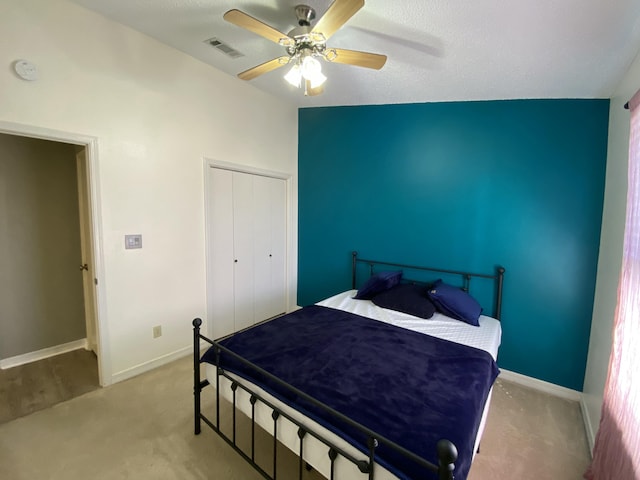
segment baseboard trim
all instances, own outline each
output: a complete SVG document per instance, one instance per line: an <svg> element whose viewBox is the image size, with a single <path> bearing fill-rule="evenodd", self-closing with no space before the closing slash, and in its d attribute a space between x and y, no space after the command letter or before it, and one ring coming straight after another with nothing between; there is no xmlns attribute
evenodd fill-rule
<svg viewBox="0 0 640 480"><path fill-rule="evenodd" d="M501 369L500 378L543 392L570 400L575 401L582 401L582 393L577 391L548 382L507 370Z"/></svg>
<svg viewBox="0 0 640 480"><path fill-rule="evenodd" d="M145 362L133 367L123 370L112 375L111 382L115 383L126 380L147 372L176 360L193 354L193 345L188 346L175 351L152 360ZM211 344L201 339L199 347L202 353L212 346Z"/></svg>
<svg viewBox="0 0 640 480"><path fill-rule="evenodd" d="M581 396L580 402L580 406L585 428L586 433L590 451L592 453L594 448L595 440L595 431L591 422L590 416L588 412L587 406L584 400L584 396Z"/></svg>
<svg viewBox="0 0 640 480"><path fill-rule="evenodd" d="M147 372L193 353L193 346L188 346L157 358L140 364L130 368L123 370L112 375L112 383L120 382L134 377Z"/></svg>
<svg viewBox="0 0 640 480"><path fill-rule="evenodd" d="M0 360L0 369L4 370L25 364L44 359L79 349L88 349L87 339L86 338L35 351Z"/></svg>

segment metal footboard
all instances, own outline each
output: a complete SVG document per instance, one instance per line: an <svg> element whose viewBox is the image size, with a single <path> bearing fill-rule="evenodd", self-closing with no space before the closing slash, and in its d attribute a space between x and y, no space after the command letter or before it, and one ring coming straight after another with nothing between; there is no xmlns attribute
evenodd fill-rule
<svg viewBox="0 0 640 480"><path fill-rule="evenodd" d="M343 415L288 384L200 333L202 319L196 318L193 322L194 411L194 434L200 434L202 420L220 436L265 478L277 480L278 452L278 426L283 418L295 425L300 441L298 455L298 479L302 480L303 471L306 466L304 451L306 438L313 437L325 446L330 463L330 480L334 480L334 469L336 460L341 457L354 464L366 479L375 480L375 460L376 448L382 443L400 453L408 460L437 474L439 480L453 480L457 451L455 446L448 440L440 440L437 445L438 466L429 462L388 439ZM216 364L216 417L213 421L204 415L201 408L201 391L210 384L208 380L200 378L200 344L202 340L213 346L218 361L222 351L289 391L331 414L337 419L355 428L368 438L368 454L366 460L359 459L312 430L249 387L242 384L241 380L231 376ZM268 472L255 461L255 451L256 405L259 401L272 411L273 429L270 433L273 437L273 446L272 471ZM248 452L239 447L236 436L236 412L238 408L236 401L238 388L250 395L251 411L251 438ZM230 436L220 428L220 380L221 376L231 381L232 399L232 431Z"/></svg>

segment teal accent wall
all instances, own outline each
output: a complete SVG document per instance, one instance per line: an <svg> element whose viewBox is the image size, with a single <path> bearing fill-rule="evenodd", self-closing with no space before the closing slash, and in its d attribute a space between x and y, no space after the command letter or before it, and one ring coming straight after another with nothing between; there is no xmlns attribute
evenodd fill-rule
<svg viewBox="0 0 640 480"><path fill-rule="evenodd" d="M350 288L350 252L357 249L362 257L480 272L492 272L499 263L506 268L503 308L503 338L499 356L499 367L577 390L582 391L590 331L603 204L608 126L609 100L519 100L315 108L299 110L299 244L298 305L306 305Z"/></svg>

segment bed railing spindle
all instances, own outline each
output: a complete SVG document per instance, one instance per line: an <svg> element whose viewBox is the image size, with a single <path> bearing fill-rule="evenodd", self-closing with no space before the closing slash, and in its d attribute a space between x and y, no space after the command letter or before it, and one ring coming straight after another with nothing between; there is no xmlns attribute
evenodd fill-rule
<svg viewBox="0 0 640 480"><path fill-rule="evenodd" d="M199 318L195 318L192 323L193 327L193 346L194 390L194 433L197 435L201 433L201 420L200 416L201 412L201 393L202 387L200 381L200 354L199 350L200 338L200 327L203 321Z"/></svg>
<svg viewBox="0 0 640 480"><path fill-rule="evenodd" d="M217 347L215 347L216 359L216 427L219 432L220 426L220 375L222 374L220 366L220 349Z"/></svg>
<svg viewBox="0 0 640 480"><path fill-rule="evenodd" d="M497 289L498 289L496 297L495 316L496 319L501 320L502 292L503 294L503 283L505 268L501 266L497 268L498 284Z"/></svg>
<svg viewBox="0 0 640 480"><path fill-rule="evenodd" d="M369 449L369 464L368 466L369 480L374 480L375 450L378 446L378 442L374 437L369 437L367 442Z"/></svg>
<svg viewBox="0 0 640 480"><path fill-rule="evenodd" d="M352 255L352 289L356 289L356 272L357 256L357 252L353 250Z"/></svg>
<svg viewBox="0 0 640 480"><path fill-rule="evenodd" d="M275 409L272 413L272 418L274 421L273 447L273 480L276 480L277 470L277 429L278 419L280 415Z"/></svg>
<svg viewBox="0 0 640 480"><path fill-rule="evenodd" d="M438 469L438 476L439 480L454 480L454 476L455 462L458 457L457 449L453 443L443 439L438 441L437 446L439 468Z"/></svg>
<svg viewBox="0 0 640 480"><path fill-rule="evenodd" d="M303 470L303 463L304 443L303 439L307 432L301 427L298 430L298 436L300 440L299 457L299 480L302 480Z"/></svg>
<svg viewBox="0 0 640 480"><path fill-rule="evenodd" d="M332 448L330 448L328 454L328 455L330 459L330 480L334 480L334 471L335 461L337 457L338 454L336 450Z"/></svg>
<svg viewBox="0 0 640 480"><path fill-rule="evenodd" d="M231 388L233 395L233 403L232 408L233 406L232 425L232 438L233 444L235 447L236 443L236 409L237 411L236 402L236 392L238 385L235 381L231 384Z"/></svg>
<svg viewBox="0 0 640 480"><path fill-rule="evenodd" d="M470 289L470 281L471 277L469 274L465 274L464 277L464 285L463 290L468 293Z"/></svg>
<svg viewBox="0 0 640 480"><path fill-rule="evenodd" d="M252 394L250 398L251 408L251 422L252 420L251 429L251 460L255 462L255 405L257 398Z"/></svg>

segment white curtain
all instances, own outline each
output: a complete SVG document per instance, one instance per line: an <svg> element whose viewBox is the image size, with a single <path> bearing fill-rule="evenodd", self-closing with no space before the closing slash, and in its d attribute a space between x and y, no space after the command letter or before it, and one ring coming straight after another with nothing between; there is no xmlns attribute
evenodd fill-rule
<svg viewBox="0 0 640 480"><path fill-rule="evenodd" d="M630 102L631 115L627 207L622 269L618 287L618 300L614 322L613 343L599 429L595 441L592 462L584 477L590 480L640 480L640 91Z"/></svg>

